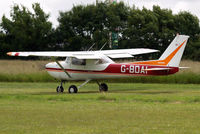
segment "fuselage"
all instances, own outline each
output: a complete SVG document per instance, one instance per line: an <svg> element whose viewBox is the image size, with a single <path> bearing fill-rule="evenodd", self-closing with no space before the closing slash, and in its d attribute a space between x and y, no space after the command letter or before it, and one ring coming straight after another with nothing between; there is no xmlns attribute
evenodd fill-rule
<svg viewBox="0 0 200 134"><path fill-rule="evenodd" d="M92 64L80 65L75 65L62 61L60 63L66 71L70 74L71 78L67 75L66 74L63 69L60 68L57 63L53 62L46 65L46 69L51 76L58 79L65 80L78 80L95 79L99 79L118 78L128 77L143 76L150 76L154 75L156 76L173 74L179 71L179 68L177 67L160 66L154 65L148 65L129 63L112 63L98 64L90 63ZM160 68L164 70L149 70L154 68ZM165 68L169 68L167 69L165 71Z"/></svg>

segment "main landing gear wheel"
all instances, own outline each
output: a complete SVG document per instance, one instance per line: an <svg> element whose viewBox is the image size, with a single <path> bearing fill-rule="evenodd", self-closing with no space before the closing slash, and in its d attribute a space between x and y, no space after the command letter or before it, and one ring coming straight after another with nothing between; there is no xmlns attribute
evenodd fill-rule
<svg viewBox="0 0 200 134"><path fill-rule="evenodd" d="M99 85L99 88L100 92L107 92L108 91L108 87L107 84L103 83Z"/></svg>
<svg viewBox="0 0 200 134"><path fill-rule="evenodd" d="M57 93L61 93L65 91L64 90L63 86L58 86L56 89Z"/></svg>
<svg viewBox="0 0 200 134"><path fill-rule="evenodd" d="M77 87L75 85L71 85L68 90L69 93L77 93L78 91Z"/></svg>

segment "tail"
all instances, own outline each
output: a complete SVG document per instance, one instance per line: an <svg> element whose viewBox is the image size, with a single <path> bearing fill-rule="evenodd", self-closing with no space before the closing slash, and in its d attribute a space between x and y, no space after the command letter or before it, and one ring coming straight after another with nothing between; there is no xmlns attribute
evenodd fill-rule
<svg viewBox="0 0 200 134"><path fill-rule="evenodd" d="M175 38L168 47L162 55L158 60L149 61L135 62L132 64L138 64L151 65L168 66L175 67L179 67L180 62L186 45L188 40L189 36L185 35L177 35Z"/></svg>
<svg viewBox="0 0 200 134"><path fill-rule="evenodd" d="M164 61L167 65L168 66L179 67L179 66L183 53L188 40L189 36L183 35L177 35L175 38L168 47L165 51L161 56L159 59L160 61Z"/></svg>

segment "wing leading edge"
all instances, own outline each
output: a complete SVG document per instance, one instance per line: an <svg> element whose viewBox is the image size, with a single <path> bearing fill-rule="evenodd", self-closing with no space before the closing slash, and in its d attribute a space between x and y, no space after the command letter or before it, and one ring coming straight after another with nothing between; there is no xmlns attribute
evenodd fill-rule
<svg viewBox="0 0 200 134"><path fill-rule="evenodd" d="M151 53L158 52L158 50L150 49L141 48L137 49L123 49L111 50L93 51L56 51L34 52L8 52L7 55L12 56L25 56L23 57L32 56L36 56L53 57L75 57L79 59L101 59L102 56L100 55L104 55L111 58L124 58L133 57L135 55Z"/></svg>

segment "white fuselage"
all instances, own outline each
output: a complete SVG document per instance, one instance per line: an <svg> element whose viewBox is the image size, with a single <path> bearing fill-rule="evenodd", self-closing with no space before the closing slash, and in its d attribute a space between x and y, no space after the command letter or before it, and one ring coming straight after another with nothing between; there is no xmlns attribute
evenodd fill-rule
<svg viewBox="0 0 200 134"><path fill-rule="evenodd" d="M55 62L50 63L46 65L46 69L50 75L54 77L55 78L62 80L75 80L102 79L115 78L130 77L139 76L158 75L166 75L173 74L177 72L178 72L178 67L161 66L155 65L149 65L133 63L112 63L99 60L80 60L71 62L71 60L67 60L65 61L59 62L58 64Z"/></svg>
<svg viewBox="0 0 200 134"><path fill-rule="evenodd" d="M114 62L108 59L109 60L100 61L102 60L85 60L85 64L84 65L75 63L73 63L73 59L71 58L66 58L66 60L65 61L61 61L59 62L64 69L68 71L67 72L71 77L71 78L64 72L56 62L49 63L46 65L46 69L47 71L52 77L63 80L81 80L94 79L98 79L113 78L113 75L111 74L106 74L101 71L105 70L111 63L115 63ZM118 77L121 77L121 75L115 75L116 79Z"/></svg>
<svg viewBox="0 0 200 134"><path fill-rule="evenodd" d="M103 71L110 63L103 64L99 65L90 64L86 65L77 65L69 64L64 61L60 62L60 64L65 68L63 69L69 70L66 72L68 72L71 77L72 78L68 77L68 76L64 71L60 70L55 70L55 68L60 68L56 62L53 62L46 65L47 70L50 75L55 78L63 80L78 80L95 79L111 78L114 76L110 75L105 75L100 73L96 73L93 71ZM53 69L50 69L51 68Z"/></svg>

